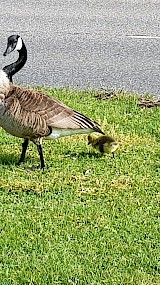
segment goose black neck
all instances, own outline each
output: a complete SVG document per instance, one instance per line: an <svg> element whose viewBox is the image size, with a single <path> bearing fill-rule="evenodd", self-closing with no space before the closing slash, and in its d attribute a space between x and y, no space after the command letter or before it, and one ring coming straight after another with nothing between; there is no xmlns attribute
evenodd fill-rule
<svg viewBox="0 0 160 285"><path fill-rule="evenodd" d="M3 70L7 75L10 81L12 82L12 76L16 73L23 67L27 60L27 50L25 46L24 42L22 42L22 47L20 51L17 52L19 52L19 56L17 61L13 63L11 63L11 64L4 67Z"/></svg>

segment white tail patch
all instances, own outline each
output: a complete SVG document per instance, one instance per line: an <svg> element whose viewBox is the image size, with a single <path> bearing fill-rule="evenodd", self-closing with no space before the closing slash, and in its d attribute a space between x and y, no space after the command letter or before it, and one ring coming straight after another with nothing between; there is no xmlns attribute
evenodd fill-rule
<svg viewBox="0 0 160 285"><path fill-rule="evenodd" d="M82 134L87 134L92 132L95 130L89 129L52 129L52 133L48 136L43 139L50 139L54 140L60 137L69 136L69 135Z"/></svg>
<svg viewBox="0 0 160 285"><path fill-rule="evenodd" d="M21 50L23 43L22 45L22 41L21 37L19 37L17 43L17 44L14 50L17 51Z"/></svg>

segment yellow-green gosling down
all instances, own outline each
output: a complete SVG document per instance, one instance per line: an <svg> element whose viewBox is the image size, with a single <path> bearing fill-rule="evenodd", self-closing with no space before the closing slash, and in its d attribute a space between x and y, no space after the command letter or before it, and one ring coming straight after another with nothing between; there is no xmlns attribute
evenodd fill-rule
<svg viewBox="0 0 160 285"><path fill-rule="evenodd" d="M103 154L106 153L112 153L114 158L114 153L119 146L118 142L113 138L109 136L106 135L98 136L95 134L90 134L88 137L88 145L90 145L90 144L97 150Z"/></svg>

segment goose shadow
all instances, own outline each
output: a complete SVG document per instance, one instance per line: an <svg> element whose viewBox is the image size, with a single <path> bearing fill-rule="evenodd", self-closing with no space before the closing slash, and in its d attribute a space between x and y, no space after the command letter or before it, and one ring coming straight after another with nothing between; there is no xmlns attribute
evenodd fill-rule
<svg viewBox="0 0 160 285"><path fill-rule="evenodd" d="M10 164L16 165L18 162L18 158L16 154L12 153L8 154L9 153L0 153L0 161L1 165L12 165Z"/></svg>
<svg viewBox="0 0 160 285"><path fill-rule="evenodd" d="M0 164L3 165L15 165L17 166L19 159L19 157L14 153L0 153ZM102 156L103 155L99 153L89 152L82 152L78 153L70 151L66 151L68 152L64 153L64 158L70 157L71 158L83 158L81 157L86 158L101 158Z"/></svg>
<svg viewBox="0 0 160 285"><path fill-rule="evenodd" d="M99 158L103 157L103 154L94 152L84 152L84 151L77 153L79 152L73 152L69 150L70 151L65 152L64 155L65 158L69 157L72 158L76 158L74 157L79 158Z"/></svg>

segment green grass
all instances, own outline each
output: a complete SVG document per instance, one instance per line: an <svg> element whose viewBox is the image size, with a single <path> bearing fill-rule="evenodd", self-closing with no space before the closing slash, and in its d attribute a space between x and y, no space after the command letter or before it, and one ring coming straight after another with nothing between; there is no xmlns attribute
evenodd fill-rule
<svg viewBox="0 0 160 285"><path fill-rule="evenodd" d="M50 141L44 141L44 155L48 168L44 172L31 170L31 166L39 164L39 159L35 145L30 144L27 153L25 164L21 167L16 166L21 150L21 139L12 137L3 130L0 130L0 171L1 175L0 186L0 285L32 285L62 284L117 285L121 284L144 285L160 284L159 259L159 244L160 238L158 221L160 178L159 172L160 166L160 108L142 109L137 105L137 97L132 95L121 95L119 99L107 100L99 100L94 97L95 92L78 92L62 89L63 90L49 89L48 94L53 95L71 107L100 122L105 133L112 135L119 141L120 145L114 160L110 154L103 156L87 145L87 136L83 135L62 138L54 142Z"/></svg>

